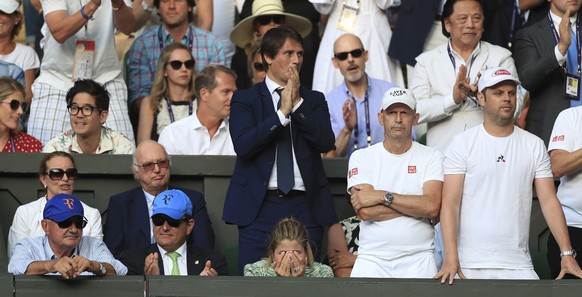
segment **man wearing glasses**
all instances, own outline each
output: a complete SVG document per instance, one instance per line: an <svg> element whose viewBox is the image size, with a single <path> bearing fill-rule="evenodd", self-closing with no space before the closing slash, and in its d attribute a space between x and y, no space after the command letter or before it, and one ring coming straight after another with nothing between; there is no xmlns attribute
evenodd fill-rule
<svg viewBox="0 0 582 297"><path fill-rule="evenodd" d="M81 80L75 82L74 86L66 93L67 109L70 116L70 123L72 130L66 131L60 135L50 140L43 148L43 152L63 151L68 153L91 154L131 154L135 149L134 143L122 134L110 128L103 126L108 116L110 97L109 92L100 84L92 80Z"/></svg>
<svg viewBox="0 0 582 297"><path fill-rule="evenodd" d="M17 275L27 274L32 275L60 274L66 279L75 278L80 275L123 275L127 274L127 268L117 260L113 256L101 240L88 236L83 236L83 229L88 222L84 217L84 209L79 198L69 194L59 194L49 200L45 206L41 223L46 235L37 237L26 238L15 246L14 252L8 266L8 272Z"/></svg>
<svg viewBox="0 0 582 297"><path fill-rule="evenodd" d="M186 242L187 237L192 233L196 222L192 216L193 206L188 196L180 190L167 190L154 197L151 219L155 242L147 246L125 251L120 255L120 259L128 268L128 275L191 275L212 276L228 274L225 258L217 252L207 248L202 248Z"/></svg>
<svg viewBox="0 0 582 297"><path fill-rule="evenodd" d="M336 139L336 156L341 157L349 157L353 151L370 146L383 140L384 130L375 117L376 111L380 109L383 94L392 87L397 86L393 83L369 77L366 73L366 63L368 59L368 51L364 47L360 38L353 34L344 34L337 39L334 45L334 56L332 60L333 66L340 71L345 80L325 96L329 107L331 123Z"/></svg>
<svg viewBox="0 0 582 297"><path fill-rule="evenodd" d="M141 186L113 196L109 200L107 220L104 227L104 240L113 255L117 257L122 252L126 250L146 246L154 242L153 226L150 220L153 211L154 197L169 188L170 173L170 159L163 146L152 140L147 140L139 144L133 156L133 163L131 167L136 179ZM210 220L207 212L206 203L202 194L197 191L186 189L180 189L188 197L194 208L191 214L197 225L187 238L188 243L205 248L213 248L215 239Z"/></svg>

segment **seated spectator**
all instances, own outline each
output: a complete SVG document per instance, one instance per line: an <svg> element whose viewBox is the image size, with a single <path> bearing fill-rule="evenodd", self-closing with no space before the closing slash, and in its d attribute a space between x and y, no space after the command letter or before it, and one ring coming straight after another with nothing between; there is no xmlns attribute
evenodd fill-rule
<svg viewBox="0 0 582 297"><path fill-rule="evenodd" d="M81 201L76 197L70 194L59 194L45 204L43 214L42 227L46 235L25 239L17 244L8 266L8 272L17 275L27 274L32 275L61 274L65 279L75 278L80 275L125 275L128 269L115 259L101 240L88 236L83 236L83 230L88 222L84 215L84 208Z"/></svg>
<svg viewBox="0 0 582 297"><path fill-rule="evenodd" d="M19 126L20 118L24 111L24 88L18 81L10 77L0 77L0 142L1 152L40 152L42 148L41 142L35 138L23 132L19 132Z"/></svg>
<svg viewBox="0 0 582 297"><path fill-rule="evenodd" d="M7 62L3 61L0 61L0 77L4 77L5 76L10 77L16 80L22 85L24 86L25 84L24 72L23 71L20 67L12 63Z"/></svg>
<svg viewBox="0 0 582 297"><path fill-rule="evenodd" d="M356 216L352 216L332 225L328 231L328 245L327 250L330 266L332 267L335 277L340 277L349 278L358 253L360 224L361 220Z"/></svg>
<svg viewBox="0 0 582 297"><path fill-rule="evenodd" d="M139 144L133 156L133 162L131 167L135 178L141 186L113 196L109 200L107 220L104 227L105 231L104 241L114 256L118 257L120 253L127 250L145 246L154 242L153 227L150 220L154 198L162 192L172 188L169 184L171 174L170 169L171 162L168 155L162 146L153 140L147 140ZM192 214L197 226L187 239L188 245L195 245L202 248L214 248L215 238L202 193L188 189L179 189L189 197L194 208Z"/></svg>
<svg viewBox="0 0 582 297"><path fill-rule="evenodd" d="M159 141L165 148L170 155L236 155L229 131L229 120L231 99L236 88L236 73L227 67L220 65L208 65L196 78L195 83L198 105L196 113L169 125L162 132Z"/></svg>
<svg viewBox="0 0 582 297"><path fill-rule="evenodd" d="M137 140L138 144L147 139L152 139L157 141L160 133L166 126L176 121L191 115L196 108L194 84L195 74L194 68L195 62L191 53L185 45L178 43L174 43L165 47L160 56L152 88L150 95L145 97L140 107L139 125L138 129Z"/></svg>
<svg viewBox="0 0 582 297"><path fill-rule="evenodd" d="M193 230L195 225L192 215L193 206L189 198L183 191L173 189L165 191L156 196L153 202L151 221L153 225L155 242L150 245L123 252L119 258L128 268L128 275L198 275L205 276L228 275L226 262L223 256L212 250L195 246L186 242L186 239Z"/></svg>
<svg viewBox="0 0 582 297"><path fill-rule="evenodd" d="M266 76L266 69L262 61L260 50L262 39L262 37L259 37L252 43L250 49L250 53L248 57L248 74L252 81L252 85L263 81Z"/></svg>
<svg viewBox="0 0 582 297"><path fill-rule="evenodd" d="M290 277L333 277L332 269L328 266L314 261L307 230L303 224L294 218L284 218L277 224L271 232L267 258L244 266L244 276L277 277L275 276Z"/></svg>
<svg viewBox="0 0 582 297"><path fill-rule="evenodd" d="M27 237L33 237L40 236L45 234L41 224L42 218L42 212L47 202L59 194L72 194L78 174L74 160L68 153L62 152L55 152L44 155L40 163L39 173L39 178L41 183L46 190L46 195L30 203L19 206L16 211L9 231L7 251L10 258L16 244ZM88 223L86 235L100 239L104 238L103 237L101 221L101 216L98 210L82 203Z"/></svg>
<svg viewBox="0 0 582 297"><path fill-rule="evenodd" d="M109 92L105 89L103 85L91 80L82 80L74 82L76 83L66 94L67 109L70 115L70 122L72 129L65 132L49 141L43 148L43 152L63 151L68 153L91 154L131 154L135 149L134 143L122 134L107 127L103 126L108 116L110 97Z"/></svg>

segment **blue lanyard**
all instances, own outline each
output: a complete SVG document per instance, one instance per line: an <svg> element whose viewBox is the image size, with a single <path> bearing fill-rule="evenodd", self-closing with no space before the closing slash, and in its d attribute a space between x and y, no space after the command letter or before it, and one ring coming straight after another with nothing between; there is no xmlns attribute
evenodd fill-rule
<svg viewBox="0 0 582 297"><path fill-rule="evenodd" d="M452 63L454 72L456 73L456 64L454 56L453 56L451 48L449 43L447 46L447 51L450 59ZM478 52L471 57L469 67L467 73L467 77L470 77L471 69L475 60L478 55ZM480 46L480 40L478 46L479 48Z"/></svg>
<svg viewBox="0 0 582 297"><path fill-rule="evenodd" d="M165 97L166 103L167 103L167 107L171 123L172 123L176 120L175 119L172 108L171 100L167 97ZM191 115L192 115L193 111L193 100L191 100L189 101L189 105L188 114Z"/></svg>
<svg viewBox="0 0 582 297"><path fill-rule="evenodd" d="M13 135L11 133L10 137L11 151L12 152L16 152L16 149Z"/></svg>
<svg viewBox="0 0 582 297"><path fill-rule="evenodd" d="M366 90L363 102L364 102L365 108L366 132L366 136L367 144L368 148L371 144L371 128L369 112L369 107L368 94L369 86ZM358 140L359 132L358 123L356 120L356 124L354 128L354 150L358 150ZM346 94L356 103L355 96L351 95L349 90L350 89L346 90Z"/></svg>
<svg viewBox="0 0 582 297"><path fill-rule="evenodd" d="M160 25L158 31L158 37L160 53L162 51L164 47L164 43L162 31L162 25ZM188 36L189 42L188 47L191 52L192 52L193 46L193 42L194 40L193 35L192 28L189 27L188 30ZM176 42L176 40L173 41Z"/></svg>
<svg viewBox="0 0 582 297"><path fill-rule="evenodd" d="M578 15L576 22L576 30L577 42L576 47L577 45L578 67L578 75L580 75L581 71L581 67L580 63L581 59L581 51L580 30L580 18ZM550 24L550 26L554 35L556 43L557 45L559 42L559 36L552 19L549 11L548 13L548 20ZM566 62L562 66L566 73L567 71Z"/></svg>

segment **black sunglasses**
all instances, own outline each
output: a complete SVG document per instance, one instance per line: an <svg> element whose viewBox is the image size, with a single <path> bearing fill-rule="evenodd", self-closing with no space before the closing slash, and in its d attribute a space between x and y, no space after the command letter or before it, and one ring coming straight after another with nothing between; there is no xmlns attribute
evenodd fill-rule
<svg viewBox="0 0 582 297"><path fill-rule="evenodd" d="M84 229L88 222L85 218L76 218L78 219L71 218L67 220L60 222L58 222L50 218L48 219L56 223L60 227L58 228L64 229L68 228L73 224L75 224L75 227L78 229Z"/></svg>
<svg viewBox="0 0 582 297"><path fill-rule="evenodd" d="M263 15L265 16L261 16L257 17L256 21L259 25L264 26L270 24L272 20L275 24L279 25L284 21L285 17L282 15Z"/></svg>
<svg viewBox="0 0 582 297"><path fill-rule="evenodd" d="M255 62L253 65L253 66L255 70L256 71L260 72L264 72L265 70L265 68L263 64L259 62Z"/></svg>
<svg viewBox="0 0 582 297"><path fill-rule="evenodd" d="M133 164L135 165L142 168L143 170L147 172L152 171L155 167L155 165L158 165L159 168L168 168L170 164L170 160L168 159L163 159L156 162L150 162L143 164Z"/></svg>
<svg viewBox="0 0 582 297"><path fill-rule="evenodd" d="M172 69L177 70L181 69L183 64L186 68L186 69L191 70L193 69L195 65L195 60L193 59L192 59L185 61L173 60L168 62L170 65Z"/></svg>
<svg viewBox="0 0 582 297"><path fill-rule="evenodd" d="M179 227L182 221L186 221L186 219L184 219L176 220L164 215L157 215L152 217L152 223L156 226L163 226L165 222L167 222L169 226L175 228Z"/></svg>
<svg viewBox="0 0 582 297"><path fill-rule="evenodd" d="M347 59L349 54L354 58L356 58L361 57L365 50L362 48L359 49L355 49L349 52L343 52L335 53L334 56L337 59L341 61L343 61Z"/></svg>
<svg viewBox="0 0 582 297"><path fill-rule="evenodd" d="M51 180L60 180L64 177L65 173L69 179L74 180L77 178L78 174L78 170L74 168L69 169L65 170L58 168L54 168L56 169L50 169L47 174Z"/></svg>
<svg viewBox="0 0 582 297"><path fill-rule="evenodd" d="M0 103L4 103L9 104L12 111L17 111L20 106L24 112L26 105L26 103L24 102L20 102L20 101L16 99L12 99L12 100L8 102L6 101L1 101Z"/></svg>

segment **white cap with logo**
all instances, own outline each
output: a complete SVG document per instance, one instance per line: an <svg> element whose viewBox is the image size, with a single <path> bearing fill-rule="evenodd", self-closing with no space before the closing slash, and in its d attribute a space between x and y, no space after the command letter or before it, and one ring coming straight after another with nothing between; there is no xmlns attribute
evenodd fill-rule
<svg viewBox="0 0 582 297"><path fill-rule="evenodd" d="M7 14L11 14L18 10L20 6L20 1L14 0L1 0L0 3L0 11L1 11Z"/></svg>
<svg viewBox="0 0 582 297"><path fill-rule="evenodd" d="M397 103L401 103L406 105L413 110L417 109L416 108L416 100L413 94L409 90L397 87L394 87L387 90L383 96L382 103L382 110L386 109L392 105Z"/></svg>
<svg viewBox="0 0 582 297"><path fill-rule="evenodd" d="M500 67L497 67L488 69L481 73L478 84L478 91L481 92L486 88L493 86L501 82L506 81L512 81L516 83L516 85L520 85L520 81L508 70Z"/></svg>

